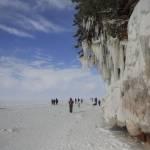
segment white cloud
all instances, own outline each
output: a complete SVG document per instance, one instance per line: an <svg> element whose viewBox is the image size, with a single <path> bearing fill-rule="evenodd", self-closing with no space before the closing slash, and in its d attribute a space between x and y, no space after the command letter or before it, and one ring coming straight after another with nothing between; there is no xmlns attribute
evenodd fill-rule
<svg viewBox="0 0 150 150"><path fill-rule="evenodd" d="M41 8L45 7L43 8L50 8L54 7L58 9L62 9L69 8L72 4L71 0L40 0L38 1L37 2L37 7Z"/></svg>
<svg viewBox="0 0 150 150"><path fill-rule="evenodd" d="M24 31L20 30L16 28L11 27L1 24L0 25L0 30L2 30L11 34L21 37L27 37L32 38L34 37L30 34Z"/></svg>
<svg viewBox="0 0 150 150"><path fill-rule="evenodd" d="M56 97L56 96L64 98L72 96L74 97L77 96L87 97L94 96L99 96L104 94L104 84L98 75L93 75L92 73L88 72L84 72L78 68L69 68L63 69L57 68L53 65L48 62L46 66L44 67L39 67L39 65L37 62L38 60L33 61L29 63L30 62L25 62L18 59L7 57L1 57L0 60L0 101L4 100L9 101L17 100L17 101L21 100L25 101L26 100L48 100L52 97ZM36 63L37 65L38 67L36 67Z"/></svg>
<svg viewBox="0 0 150 150"><path fill-rule="evenodd" d="M21 15L18 17L18 21L16 18L16 24L27 30L35 31L39 31L47 33L52 32L62 32L66 30L67 29L65 29L62 27L56 24L54 24L54 23L39 15L35 15L34 18L28 17Z"/></svg>
<svg viewBox="0 0 150 150"><path fill-rule="evenodd" d="M39 10L45 8L49 8L50 10L50 8L54 7L58 9L64 9L68 7L72 6L72 4L71 0L32 0L32 4L30 0L25 0L27 1L21 0L0 0L0 7L2 8L4 7L14 9L25 11L28 11L32 9L32 10L35 9L33 10L37 9Z"/></svg>
<svg viewBox="0 0 150 150"><path fill-rule="evenodd" d="M29 11L30 5L29 7L28 3L26 3L20 0L12 0L14 1L10 0L0 0L0 8L5 8L3 7L14 9L25 11Z"/></svg>
<svg viewBox="0 0 150 150"><path fill-rule="evenodd" d="M63 25L57 25L59 24L55 23L49 18L44 17L43 12L50 10L53 6L54 7L58 9L63 9L69 6L70 6L71 2L68 0L33 0L32 2L27 0L28 1L20 0L0 0L0 23L1 21L0 29L6 32L13 34L17 36L24 37L31 37L34 35L35 31L40 32L47 33L54 32L64 32L69 31L64 27L61 26ZM28 33L29 31L30 33L30 34Z"/></svg>

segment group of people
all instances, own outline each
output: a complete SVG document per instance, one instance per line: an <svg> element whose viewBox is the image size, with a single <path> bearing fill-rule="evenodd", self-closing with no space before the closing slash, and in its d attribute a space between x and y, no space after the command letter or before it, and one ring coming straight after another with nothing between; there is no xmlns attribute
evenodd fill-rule
<svg viewBox="0 0 150 150"><path fill-rule="evenodd" d="M92 98L92 102L95 102L93 104L94 106L99 105L100 107L101 103L101 100L98 100L97 97L96 98Z"/></svg>
<svg viewBox="0 0 150 150"><path fill-rule="evenodd" d="M57 98L55 99L51 99L51 104L54 105L58 105L59 101Z"/></svg>
<svg viewBox="0 0 150 150"><path fill-rule="evenodd" d="M79 108L81 103L82 104L83 103L83 99L77 98L74 99L74 101L71 97L68 103L69 103L69 112L72 113L73 111L73 107L74 103L78 105Z"/></svg>
<svg viewBox="0 0 150 150"><path fill-rule="evenodd" d="M77 98L76 97L74 101L76 105L77 104L81 104L80 103L82 104L83 103L83 99Z"/></svg>
<svg viewBox="0 0 150 150"><path fill-rule="evenodd" d="M70 98L68 103L69 105L69 112L72 113L73 111L73 107L75 103L80 109L80 105L83 103L83 99L79 98L74 98L76 99ZM97 96L96 98L91 98L92 102L94 106L99 105L100 107L101 103L101 100L98 100ZM56 99L51 99L51 105L58 105L59 101L57 97Z"/></svg>

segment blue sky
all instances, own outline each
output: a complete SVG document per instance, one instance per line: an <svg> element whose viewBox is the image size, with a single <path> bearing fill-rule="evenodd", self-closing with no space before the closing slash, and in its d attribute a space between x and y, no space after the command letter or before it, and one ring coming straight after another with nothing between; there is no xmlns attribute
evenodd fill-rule
<svg viewBox="0 0 150 150"><path fill-rule="evenodd" d="M33 100L36 102L42 99L46 100L57 96L62 98L66 98L72 96L83 96L81 97L99 96L104 95L104 84L99 75L94 72L85 71L81 70L80 62L77 55L77 51L74 47L75 41L73 37L74 31L75 33L73 26L72 28L74 11L72 3L68 0L4 0L0 0L0 101L15 102L13 101L22 102Z"/></svg>

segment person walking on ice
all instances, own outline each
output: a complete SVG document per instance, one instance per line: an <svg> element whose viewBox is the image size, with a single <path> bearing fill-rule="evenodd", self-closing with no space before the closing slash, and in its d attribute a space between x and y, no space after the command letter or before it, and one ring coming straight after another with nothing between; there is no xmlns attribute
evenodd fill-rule
<svg viewBox="0 0 150 150"><path fill-rule="evenodd" d="M101 100L98 100L98 104L100 107L101 103Z"/></svg>
<svg viewBox="0 0 150 150"><path fill-rule="evenodd" d="M69 112L72 113L73 112L73 108L74 100L73 102L72 98L70 98L69 103Z"/></svg>
<svg viewBox="0 0 150 150"><path fill-rule="evenodd" d="M80 101L78 101L78 108L80 108Z"/></svg>

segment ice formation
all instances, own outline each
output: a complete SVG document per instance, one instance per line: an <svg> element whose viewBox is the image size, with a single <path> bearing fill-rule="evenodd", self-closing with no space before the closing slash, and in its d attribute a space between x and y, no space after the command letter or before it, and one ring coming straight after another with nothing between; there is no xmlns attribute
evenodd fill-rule
<svg viewBox="0 0 150 150"><path fill-rule="evenodd" d="M107 27L104 26L103 32L97 37L92 39L92 42L89 44L85 39L82 43L83 52L84 54L82 58L81 58L83 63L89 66L95 65L100 71L103 78L108 84L108 92L105 98L104 109L104 114L106 121L113 125L126 126L131 135L135 136L144 133L150 133L150 70L150 0L140 0L136 6L129 20L128 27L128 39L120 40L107 35ZM87 30L92 24L92 19L91 17L87 25L84 23ZM98 32L97 27L94 31Z"/></svg>

